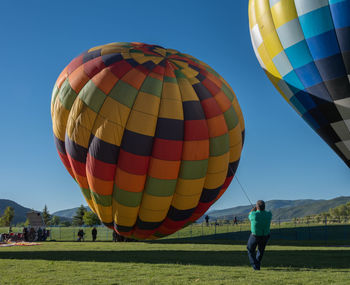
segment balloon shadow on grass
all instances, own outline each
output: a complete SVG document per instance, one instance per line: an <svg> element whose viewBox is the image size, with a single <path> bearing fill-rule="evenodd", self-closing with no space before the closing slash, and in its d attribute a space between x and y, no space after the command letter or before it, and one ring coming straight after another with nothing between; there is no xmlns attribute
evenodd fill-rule
<svg viewBox="0 0 350 285"><path fill-rule="evenodd" d="M201 251L171 250L123 250L101 251L94 250L88 251L29 251L25 250L20 252L16 251L6 251L0 252L0 259L5 260L35 260L58 261L95 262L143 263L152 264L171 264L190 265L213 266L227 266L231 267L240 266L249 266L246 251L209 251L205 250ZM302 269L313 269L326 268L349 269L350 251L332 250L299 250L295 251L289 250L267 250L264 257L263 264L264 267L270 267Z"/></svg>

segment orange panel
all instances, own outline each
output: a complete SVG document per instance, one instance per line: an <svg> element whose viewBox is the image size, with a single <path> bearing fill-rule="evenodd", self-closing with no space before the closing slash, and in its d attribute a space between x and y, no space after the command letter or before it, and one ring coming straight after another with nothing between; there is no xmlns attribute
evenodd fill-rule
<svg viewBox="0 0 350 285"><path fill-rule="evenodd" d="M146 175L137 175L126 172L122 170L118 167L117 169L115 182L117 186L118 187L126 191L135 192L141 192L143 191L146 179Z"/></svg>
<svg viewBox="0 0 350 285"><path fill-rule="evenodd" d="M140 71L136 69L132 69L126 74L122 77L122 80L135 88L139 90L142 84L146 77L146 75Z"/></svg>
<svg viewBox="0 0 350 285"><path fill-rule="evenodd" d="M151 158L149 168L148 175L155 178L164 179L177 179L181 161L170 161L162 160L154 158Z"/></svg>
<svg viewBox="0 0 350 285"><path fill-rule="evenodd" d="M114 181L106 181L95 177L87 171L86 173L87 175L87 179L91 190L98 194L103 195L112 195L113 191L113 187Z"/></svg>
<svg viewBox="0 0 350 285"><path fill-rule="evenodd" d="M73 90L78 94L80 91L90 79L89 78L85 73L83 64L76 69L68 76L69 80L69 82Z"/></svg>
<svg viewBox="0 0 350 285"><path fill-rule="evenodd" d="M117 83L118 79L108 68L106 68L104 69L93 77L92 80L98 88L104 92L105 94L109 94L109 93L116 83Z"/></svg>
<svg viewBox="0 0 350 285"><path fill-rule="evenodd" d="M231 106L232 103L231 102L228 98L223 91L220 91L220 92L216 94L214 98L220 107L220 108L222 111L223 112L227 111Z"/></svg>
<svg viewBox="0 0 350 285"><path fill-rule="evenodd" d="M209 156L209 140L197 140L193 141L184 141L183 144L183 148L182 159L185 160L200 160L207 159Z"/></svg>
<svg viewBox="0 0 350 285"><path fill-rule="evenodd" d="M223 115L221 115L208 119L207 120L208 127L209 131L209 135L211 138L216 137L223 135L228 132L228 130L225 119Z"/></svg>
<svg viewBox="0 0 350 285"><path fill-rule="evenodd" d="M66 79L68 75L67 68L69 66L65 67L63 71L61 73L56 81L56 84L59 89L63 83Z"/></svg>

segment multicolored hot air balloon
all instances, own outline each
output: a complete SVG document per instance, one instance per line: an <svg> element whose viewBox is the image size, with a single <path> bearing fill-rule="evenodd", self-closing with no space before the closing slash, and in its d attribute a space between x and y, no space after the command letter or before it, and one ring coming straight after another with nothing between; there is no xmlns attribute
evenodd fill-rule
<svg viewBox="0 0 350 285"><path fill-rule="evenodd" d="M307 123L312 127L345 162L350 168L350 0L249 0L249 17L251 38L255 53L262 67L271 81L284 98Z"/></svg>
<svg viewBox="0 0 350 285"><path fill-rule="evenodd" d="M207 210L227 189L237 169L243 145L244 131L244 121L236 96L225 80L206 64L190 56L171 49L139 43L113 43L92 48L75 58L63 71L57 80L52 95L51 109L54 135L58 153L65 167L79 185L90 207L99 217L104 224L114 229L121 235L138 239L156 239L173 233L201 217Z"/></svg>

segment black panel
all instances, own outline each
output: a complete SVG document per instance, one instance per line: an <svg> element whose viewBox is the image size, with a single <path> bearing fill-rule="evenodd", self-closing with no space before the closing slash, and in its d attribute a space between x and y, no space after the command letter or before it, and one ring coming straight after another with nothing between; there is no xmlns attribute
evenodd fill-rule
<svg viewBox="0 0 350 285"><path fill-rule="evenodd" d="M184 135L184 121L182 120L171 119L163 118L158 118L157 123L155 136L158 138L172 140L181 140L182 142Z"/></svg>
<svg viewBox="0 0 350 285"><path fill-rule="evenodd" d="M122 149L128 152L133 154L146 156L150 156L152 152L153 138L153 137L148 136L141 134L136 133L129 130L125 129L122 141Z"/></svg>
<svg viewBox="0 0 350 285"><path fill-rule="evenodd" d="M119 61L123 60L123 58L120 53L113 53L111 54L103 55L102 58L102 60L106 66L112 65L113 64Z"/></svg>
<svg viewBox="0 0 350 285"><path fill-rule="evenodd" d="M346 74L345 76L328 81L325 81L325 84L331 95L333 99L334 100L338 100L346 98L350 96L350 88L349 79Z"/></svg>
<svg viewBox="0 0 350 285"><path fill-rule="evenodd" d="M186 101L182 103L184 104L183 105L184 119L187 120L201 120L206 119L204 112L201 105L200 101Z"/></svg>
<svg viewBox="0 0 350 285"><path fill-rule="evenodd" d="M118 146L105 142L98 138L92 135L91 134L89 149L89 154L95 158L106 163L116 164L118 159L119 151L120 148Z"/></svg>
<svg viewBox="0 0 350 285"><path fill-rule="evenodd" d="M160 222L148 222L142 221L142 220L138 218L136 225L140 230L153 230L159 227L162 223L162 221Z"/></svg>
<svg viewBox="0 0 350 285"><path fill-rule="evenodd" d="M55 136L54 135L54 139L56 147L59 152L63 154L66 154L65 143L65 142L60 140Z"/></svg>
<svg viewBox="0 0 350 285"><path fill-rule="evenodd" d="M229 164L228 168L227 177L231 177L234 176L234 175L237 170L239 163L240 160L233 162Z"/></svg>
<svg viewBox="0 0 350 285"><path fill-rule="evenodd" d="M85 54L84 53L83 59L83 63L85 63L97 57L101 56L101 49L97 49L99 50L95 50L91 52L89 52Z"/></svg>
<svg viewBox="0 0 350 285"><path fill-rule="evenodd" d="M172 206L171 206L167 215L167 217L174 221L183 221L191 217L196 208L188 209L184 210L180 210L175 208Z"/></svg>
<svg viewBox="0 0 350 285"><path fill-rule="evenodd" d="M74 141L70 140L68 136L66 135L65 141L65 145L67 153L75 160L80 162L85 163L86 162L87 152L88 152L87 149L75 143Z"/></svg>
<svg viewBox="0 0 350 285"><path fill-rule="evenodd" d="M209 189L203 188L202 194L200 200L200 202L204 203L208 203L213 201L218 195L222 187L221 185L220 187L219 187L215 189Z"/></svg>
<svg viewBox="0 0 350 285"><path fill-rule="evenodd" d="M192 85L199 99L202 101L209 98L212 98L212 96L210 92L207 89L202 83L197 83Z"/></svg>

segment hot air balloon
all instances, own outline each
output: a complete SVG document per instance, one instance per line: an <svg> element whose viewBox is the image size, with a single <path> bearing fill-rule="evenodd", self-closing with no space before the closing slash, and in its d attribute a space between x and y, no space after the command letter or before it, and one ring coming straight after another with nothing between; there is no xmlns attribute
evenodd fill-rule
<svg viewBox="0 0 350 285"><path fill-rule="evenodd" d="M102 222L123 236L138 239L156 239L173 233L198 219L225 191L232 180L239 163L244 137L244 123L242 113L235 94L225 80L206 64L189 55L155 45L139 43L112 43L92 48L72 60L59 76L53 90L51 108L54 138L58 153L65 167L78 184L91 210L96 213Z"/></svg>
<svg viewBox="0 0 350 285"><path fill-rule="evenodd" d="M251 38L254 50L260 64L271 81L284 98L294 109L340 157L350 168L350 28L350 0L249 0L249 18Z"/></svg>

